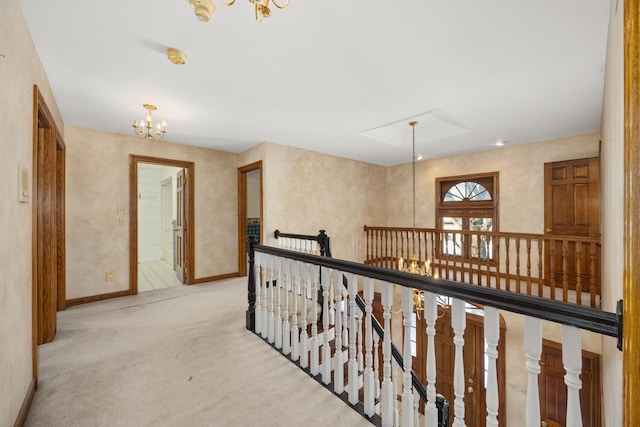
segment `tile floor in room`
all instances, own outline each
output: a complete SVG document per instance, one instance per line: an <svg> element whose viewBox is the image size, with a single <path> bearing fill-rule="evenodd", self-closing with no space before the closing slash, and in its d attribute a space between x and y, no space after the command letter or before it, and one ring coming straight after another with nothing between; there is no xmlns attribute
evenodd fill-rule
<svg viewBox="0 0 640 427"><path fill-rule="evenodd" d="M167 288L182 285L175 273L171 264L168 263L163 260L158 260L156 261L152 261L140 262L138 265L138 292L142 292L157 289Z"/></svg>

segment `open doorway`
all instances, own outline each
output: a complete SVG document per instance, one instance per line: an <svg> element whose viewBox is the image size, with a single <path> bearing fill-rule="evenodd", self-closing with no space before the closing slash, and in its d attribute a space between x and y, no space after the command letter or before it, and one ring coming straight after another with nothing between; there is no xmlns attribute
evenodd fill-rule
<svg viewBox="0 0 640 427"><path fill-rule="evenodd" d="M176 160L130 155L130 293L135 295L139 292L193 283L194 247L194 163Z"/></svg>
<svg viewBox="0 0 640 427"><path fill-rule="evenodd" d="M177 264L178 204L178 177L184 174L184 168L150 163L139 163L138 168L138 292L160 289L183 285L183 272L178 272Z"/></svg>
<svg viewBox="0 0 640 427"><path fill-rule="evenodd" d="M249 235L255 235L258 241L261 242L263 238L263 228L262 224L263 220L262 179L262 162L260 161L238 168L238 234L238 246L239 250L238 259L239 276L245 276L247 273L247 264L246 243Z"/></svg>

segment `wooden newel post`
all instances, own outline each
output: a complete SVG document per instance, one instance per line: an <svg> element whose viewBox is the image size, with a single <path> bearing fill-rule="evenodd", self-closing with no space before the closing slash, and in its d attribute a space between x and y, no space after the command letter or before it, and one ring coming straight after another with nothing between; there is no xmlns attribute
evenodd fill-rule
<svg viewBox="0 0 640 427"><path fill-rule="evenodd" d="M319 244L320 248L320 255L323 256L331 257L330 244L330 240L328 236L326 234L326 230L319 230L319 233L317 237L317 240Z"/></svg>
<svg viewBox="0 0 640 427"><path fill-rule="evenodd" d="M246 328L252 331L255 331L255 310L256 294L255 271L254 267L255 261L255 255L254 246L257 242L256 238L253 234L248 237L247 247L249 268L248 269L248 308L246 312Z"/></svg>

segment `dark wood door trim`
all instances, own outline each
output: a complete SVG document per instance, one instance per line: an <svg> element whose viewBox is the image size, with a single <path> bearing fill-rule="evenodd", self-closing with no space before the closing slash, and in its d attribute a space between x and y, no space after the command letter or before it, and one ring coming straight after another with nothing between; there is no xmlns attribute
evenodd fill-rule
<svg viewBox="0 0 640 427"><path fill-rule="evenodd" d="M56 226L56 263L57 285L57 310L60 311L66 309L66 220L65 207L66 159L65 144L59 131L57 132L56 141L56 206L55 210Z"/></svg>
<svg viewBox="0 0 640 427"><path fill-rule="evenodd" d="M138 283L137 283L138 271L138 163L146 163L183 168L187 170L188 180L187 178L188 196L187 204L188 206L188 221L187 236L188 241L187 262L187 284L192 284L196 282L195 273L195 199L195 166L194 162L137 155L131 154L130 159L129 187L129 212L130 236L129 240L130 252L130 281L129 294L133 295L138 293Z"/></svg>
<svg viewBox="0 0 640 427"><path fill-rule="evenodd" d="M640 265L638 261L640 257L640 197L637 196L640 182L640 100L640 0L625 0L624 5L624 155L625 160L624 171L625 182L624 189L624 294L623 314L624 318L623 357L623 425L628 426L640 426L640 406L636 403L640 392L640 373L638 369L640 362Z"/></svg>
<svg viewBox="0 0 640 427"><path fill-rule="evenodd" d="M65 262L64 243L64 161L65 145L57 128L53 117L37 85L33 85L33 99L32 192L31 196L32 210L32 363L33 377L37 385L37 345L53 341L56 331L56 312L58 308L58 285L64 286L64 266Z"/></svg>
<svg viewBox="0 0 640 427"><path fill-rule="evenodd" d="M239 276L244 276L247 274L246 267L246 256L247 246L246 248L247 234L246 224L247 218L247 211L246 207L247 201L247 173L258 169L260 173L260 227L261 241L264 241L263 218L263 182L262 161L258 161L238 168L238 273Z"/></svg>

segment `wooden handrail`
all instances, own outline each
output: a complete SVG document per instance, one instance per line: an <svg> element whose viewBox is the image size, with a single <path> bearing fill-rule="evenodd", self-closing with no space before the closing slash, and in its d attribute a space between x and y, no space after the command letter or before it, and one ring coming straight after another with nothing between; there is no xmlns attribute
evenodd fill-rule
<svg viewBox="0 0 640 427"><path fill-rule="evenodd" d="M417 258L421 263L429 259L434 276L486 287L491 287L553 299L559 298L566 303L584 304L596 308L600 306L600 258L601 242L599 237L566 236L525 233L402 227L376 226L365 226L364 264L395 269L400 258Z"/></svg>
<svg viewBox="0 0 640 427"><path fill-rule="evenodd" d="M250 244L251 250L338 270L376 279L381 281L466 301L475 304L487 306L544 320L575 327L611 337L622 339L622 318L620 313L612 313L584 306L580 306L542 298L472 285L464 283L424 276L373 266L277 248L263 245Z"/></svg>
<svg viewBox="0 0 640 427"><path fill-rule="evenodd" d="M452 233L466 235L478 235L494 237L503 237L529 239L539 239L541 238L546 240L561 241L584 242L601 244L601 237L592 237L542 234L509 232L482 231L466 230L453 230L430 228L395 227L381 226L369 226L365 225L363 228L365 232L374 230L383 231L397 231L423 233L431 233L450 234Z"/></svg>

